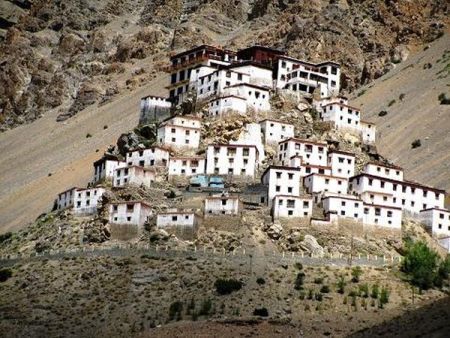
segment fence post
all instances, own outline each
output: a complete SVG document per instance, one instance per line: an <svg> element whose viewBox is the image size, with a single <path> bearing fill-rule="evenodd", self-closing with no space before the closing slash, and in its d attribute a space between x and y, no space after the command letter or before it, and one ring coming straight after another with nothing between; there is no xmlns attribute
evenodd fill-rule
<svg viewBox="0 0 450 338"><path fill-rule="evenodd" d="M282 255L283 259L285 256L285 252L283 250Z"/></svg>
<svg viewBox="0 0 450 338"><path fill-rule="evenodd" d="M294 258L294 252L291 253L292 258Z"/></svg>
<svg viewBox="0 0 450 338"><path fill-rule="evenodd" d="M301 257L304 258L304 252L302 250L301 254Z"/></svg>
<svg viewBox="0 0 450 338"><path fill-rule="evenodd" d="M226 255L226 251L224 247L223 249L223 255L225 256Z"/></svg>
<svg viewBox="0 0 450 338"><path fill-rule="evenodd" d="M213 250L213 254L217 253L216 252L216 248L214 246Z"/></svg>
<svg viewBox="0 0 450 338"><path fill-rule="evenodd" d="M194 252L197 252L197 246L195 244L194 248Z"/></svg>
<svg viewBox="0 0 450 338"><path fill-rule="evenodd" d="M155 249L156 253L157 252L159 247L157 243Z"/></svg>
<svg viewBox="0 0 450 338"><path fill-rule="evenodd" d="M377 262L378 258L378 255L375 255L375 259Z"/></svg>
<svg viewBox="0 0 450 338"><path fill-rule="evenodd" d="M245 255L245 247L243 250L243 255Z"/></svg>

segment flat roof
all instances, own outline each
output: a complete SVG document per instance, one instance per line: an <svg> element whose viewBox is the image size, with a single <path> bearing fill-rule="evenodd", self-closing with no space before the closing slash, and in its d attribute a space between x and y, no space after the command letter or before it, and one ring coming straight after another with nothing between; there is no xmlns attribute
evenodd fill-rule
<svg viewBox="0 0 450 338"><path fill-rule="evenodd" d="M398 210L402 210L402 208L398 207L382 205L375 204L363 203L364 206L369 206L373 207L384 208Z"/></svg>
<svg viewBox="0 0 450 338"><path fill-rule="evenodd" d="M289 138L279 142L279 144L280 144L291 141L296 142L308 144L318 145L323 146L328 146L328 144L327 143L323 143L318 141L314 141L306 139L301 139L292 137L290 138Z"/></svg>
<svg viewBox="0 0 450 338"><path fill-rule="evenodd" d="M151 206L148 202L141 200L131 200L129 201L125 201L109 202L110 205L128 204L137 204L139 203L145 205L149 207L151 207Z"/></svg>
<svg viewBox="0 0 450 338"><path fill-rule="evenodd" d="M433 191L437 193L446 194L445 190L439 189L432 187L427 186L413 182L409 181L400 181L385 177L373 175L365 173L361 173L359 174L354 176L348 179L351 180L356 179L362 177L366 177L374 179L376 179L389 182L400 185L404 185L421 189L426 190Z"/></svg>
<svg viewBox="0 0 450 338"><path fill-rule="evenodd" d="M237 144L226 144L219 143L215 144L209 144L208 147L224 147L241 148L255 148L259 155L259 153L258 149L255 145Z"/></svg>
<svg viewBox="0 0 450 338"><path fill-rule="evenodd" d="M339 150L332 150L328 151L328 154L337 153L335 154L340 154L353 157L355 157L357 156L353 153L345 151Z"/></svg>
<svg viewBox="0 0 450 338"><path fill-rule="evenodd" d="M166 152L169 152L169 150L161 146L155 145L152 146L143 148L141 148L137 147L129 150L126 152L134 152L147 150L154 149L159 149Z"/></svg>
<svg viewBox="0 0 450 338"><path fill-rule="evenodd" d="M204 160L205 158L206 157L196 156L171 156L169 160L169 161L172 160Z"/></svg>
<svg viewBox="0 0 450 338"><path fill-rule="evenodd" d="M202 128L200 127L188 126L180 125L169 123L164 123L166 124L161 124L161 125L158 129L169 127L179 128L186 129L199 130Z"/></svg>
<svg viewBox="0 0 450 338"><path fill-rule="evenodd" d="M291 123L281 121L276 119L267 118L265 119L264 119L258 122L258 123L262 123L268 121L277 123L286 125L293 126L293 124Z"/></svg>
<svg viewBox="0 0 450 338"><path fill-rule="evenodd" d="M215 100L220 100L228 98L234 98L246 101L246 99L242 97L235 95L226 95L224 96L216 97L209 100L208 102L217 101Z"/></svg>
<svg viewBox="0 0 450 338"><path fill-rule="evenodd" d="M393 164L385 163L381 163L373 161L369 161L371 162L366 163L366 167L368 165L374 165L383 167L387 168L392 169L402 170L403 172L403 168Z"/></svg>
<svg viewBox="0 0 450 338"><path fill-rule="evenodd" d="M257 89L263 90L265 91L269 91L270 89L271 88L261 86L242 82L244 83L240 83L232 85L225 87L224 88L224 89L228 88L232 88L244 86L251 87Z"/></svg>
<svg viewBox="0 0 450 338"><path fill-rule="evenodd" d="M356 197L352 197L352 195L330 195L322 198L322 200L327 199L333 198L342 199L348 200L355 201L363 203L364 202L360 199Z"/></svg>
<svg viewBox="0 0 450 338"><path fill-rule="evenodd" d="M450 213L450 211L446 209L436 208L438 207L432 207L434 208L429 208L420 210L420 212L435 210L442 212Z"/></svg>
<svg viewBox="0 0 450 338"><path fill-rule="evenodd" d="M332 178L337 179L343 179L347 181L349 180L345 177L336 176L321 174L317 173L313 173L311 174L310 174L304 177L306 178L314 175L316 176Z"/></svg>
<svg viewBox="0 0 450 338"><path fill-rule="evenodd" d="M279 195L275 195L274 198L280 197L285 198L303 199L308 199L310 200L314 197L307 195L300 196L292 195L287 195L281 194Z"/></svg>
<svg viewBox="0 0 450 338"><path fill-rule="evenodd" d="M268 171L272 169L275 170L280 170L297 171L301 171L301 168L285 166L270 165L270 166L266 168L261 176L261 178L265 176Z"/></svg>
<svg viewBox="0 0 450 338"><path fill-rule="evenodd" d="M195 120L202 121L202 118L192 115L188 114L190 115L177 115L171 116L163 120L162 122L165 122L171 120L175 118L181 118L191 120Z"/></svg>
<svg viewBox="0 0 450 338"><path fill-rule="evenodd" d="M322 106L322 108L324 108L330 106L338 105L339 106L348 108L359 111L360 113L361 109L356 107L344 104L337 102L333 102Z"/></svg>
<svg viewBox="0 0 450 338"><path fill-rule="evenodd" d="M218 47L210 45L204 44L203 44L184 51L176 54L170 57L170 60L172 60L192 53L195 52L205 49L211 51L217 51L224 52L235 53L234 51L228 50Z"/></svg>

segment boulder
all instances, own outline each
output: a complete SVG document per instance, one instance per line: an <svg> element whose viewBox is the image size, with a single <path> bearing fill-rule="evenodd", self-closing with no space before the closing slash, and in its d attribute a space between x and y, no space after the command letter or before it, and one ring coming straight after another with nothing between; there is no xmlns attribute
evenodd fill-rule
<svg viewBox="0 0 450 338"><path fill-rule="evenodd" d="M319 244L314 236L310 235L305 235L303 240L301 243L301 247L315 256L323 257L324 253L324 248Z"/></svg>
<svg viewBox="0 0 450 338"><path fill-rule="evenodd" d="M280 238L282 234L283 230L281 224L277 223L273 223L272 225L267 228L266 232L269 237L276 240Z"/></svg>

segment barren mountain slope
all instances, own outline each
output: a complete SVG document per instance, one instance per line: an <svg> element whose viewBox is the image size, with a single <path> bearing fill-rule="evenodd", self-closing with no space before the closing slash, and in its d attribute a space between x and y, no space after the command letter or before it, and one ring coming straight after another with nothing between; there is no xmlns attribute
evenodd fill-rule
<svg viewBox="0 0 450 338"><path fill-rule="evenodd" d="M363 109L363 116L376 123L379 132L378 149L381 154L392 160L405 168L407 178L448 190L450 186L450 105L441 105L438 96L443 93L450 97L450 34L446 35L431 44L425 50L421 50L406 61L396 65L395 69L377 80L367 88L363 88L359 93L365 93L355 99L352 104ZM417 139L421 141L421 146L413 149L411 143ZM386 111L387 115L379 116L380 111Z"/></svg>
<svg viewBox="0 0 450 338"><path fill-rule="evenodd" d="M35 120L49 109L58 108L60 119L72 116L86 107L123 91L126 84L115 80L123 68L145 59L151 64L160 66L168 59L164 57L152 58L158 53L184 49L200 43L221 44L229 48L241 47L256 43L286 49L292 56L313 60L333 59L343 65L343 88L353 89L386 73L408 45L432 40L439 36L447 22L448 5L446 0L385 1L379 0L362 1L340 0L248 0L240 1L218 0L74 0L69 2L41 0L27 1L21 18L10 19L11 6L22 1L3 0L5 10L0 12L0 27L8 28L3 43L0 36L0 83L4 84L0 89L0 131Z"/></svg>
<svg viewBox="0 0 450 338"><path fill-rule="evenodd" d="M134 128L138 124L139 114L139 99L150 92L158 94L163 86L162 77L158 77L147 85L136 90L117 97L114 101L99 108L92 107L81 112L76 116L63 123L56 122L57 111L52 111L42 118L31 123L0 134L0 148L2 152L0 164L1 177L0 182L0 219L1 232L23 227L42 213L50 210L56 194L73 186L86 186L93 174L92 162L101 157L106 147L110 144L114 144L121 133ZM88 132L92 137L87 138Z"/></svg>

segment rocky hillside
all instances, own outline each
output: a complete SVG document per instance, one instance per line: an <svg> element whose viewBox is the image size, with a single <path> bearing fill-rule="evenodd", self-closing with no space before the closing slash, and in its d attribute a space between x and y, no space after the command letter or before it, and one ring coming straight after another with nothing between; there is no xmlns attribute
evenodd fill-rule
<svg viewBox="0 0 450 338"><path fill-rule="evenodd" d="M407 55L407 46L430 41L441 35L446 23L447 0L430 1L422 0L411 2L388 0L355 1L349 0L320 0L306 1L276 0L259 0L232 2L225 0L139 0L103 1L77 0L68 2L39 0L23 1L4 0L1 4L0 17L1 41L0 52L0 96L0 129L4 130L35 120L51 109L57 109L59 121L64 120L88 106L102 103L129 89L147 83L163 65L169 52L201 43L219 44L235 48L257 43L286 49L292 56L314 60L331 59L341 62L344 68L343 86L350 91L384 74Z"/></svg>
<svg viewBox="0 0 450 338"><path fill-rule="evenodd" d="M450 140L449 136L450 124L450 101L445 104L444 98L450 98L450 34L445 35L429 45L423 47L406 61L396 65L395 69L357 92L353 104L362 108L366 117L377 124L379 135L377 143L380 153L394 161L405 168L407 178L428 184L448 190L450 186Z"/></svg>

